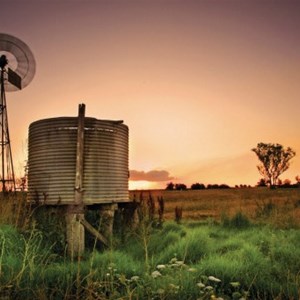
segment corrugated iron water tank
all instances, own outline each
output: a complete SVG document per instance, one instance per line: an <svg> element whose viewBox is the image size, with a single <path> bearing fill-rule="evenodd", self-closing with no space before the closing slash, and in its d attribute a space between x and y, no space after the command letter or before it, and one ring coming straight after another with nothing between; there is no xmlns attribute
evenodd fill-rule
<svg viewBox="0 0 300 300"><path fill-rule="evenodd" d="M40 201L50 205L63 204L69 204L74 202L76 167L77 132L78 118L74 117L60 117L40 120L32 123L29 128L28 151L28 199L31 201ZM111 203L125 202L129 201L128 184L128 127L121 121L99 120L94 118L84 117L84 147L83 170L83 191L82 195L84 204Z"/></svg>

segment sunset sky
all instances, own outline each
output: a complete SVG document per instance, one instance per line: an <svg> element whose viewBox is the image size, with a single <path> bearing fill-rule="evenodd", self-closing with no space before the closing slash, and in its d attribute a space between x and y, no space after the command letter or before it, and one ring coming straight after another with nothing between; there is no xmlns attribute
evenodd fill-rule
<svg viewBox="0 0 300 300"><path fill-rule="evenodd" d="M26 43L34 54L37 65L36 75L30 85L22 91L7 93L10 133L15 166L19 176L26 157L28 124L39 119L62 116L77 116L78 103L85 103L87 116L103 119L122 120L130 127L130 163L131 177L130 188L164 188L169 181L190 185L196 182L207 183L246 184L255 185L260 177L256 167L258 161L251 149L261 142L279 143L293 148L297 153L289 170L280 177L294 180L300 171L300 1L228 0L181 0L93 0L1 0L0 21L0 32L14 35Z"/></svg>

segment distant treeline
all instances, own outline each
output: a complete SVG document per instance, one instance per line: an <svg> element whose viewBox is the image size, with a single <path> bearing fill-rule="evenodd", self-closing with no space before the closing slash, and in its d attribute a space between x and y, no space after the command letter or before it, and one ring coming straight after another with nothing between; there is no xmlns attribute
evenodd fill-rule
<svg viewBox="0 0 300 300"><path fill-rule="evenodd" d="M186 184L181 183L177 183L169 182L166 187L166 190L188 190L188 189L194 190L215 189L228 189L233 188L226 184L210 184L206 185L202 183L197 183L199 182L192 184L189 189ZM300 184L299 177L296 177L297 182L293 185L289 179L283 180L285 181L278 180L278 184L276 186L272 186L272 188L299 188ZM269 186L264 179L260 179L256 185L256 187L265 187ZM239 184L241 185L235 185L234 188L250 188L253 186L244 184Z"/></svg>
<svg viewBox="0 0 300 300"><path fill-rule="evenodd" d="M209 184L206 186L202 183L195 183L190 186L191 191L192 190L196 190L211 189L228 189L232 188L228 185L226 184ZM181 183L175 184L172 182L171 182L167 184L166 189L167 190L187 190L188 188L185 184Z"/></svg>

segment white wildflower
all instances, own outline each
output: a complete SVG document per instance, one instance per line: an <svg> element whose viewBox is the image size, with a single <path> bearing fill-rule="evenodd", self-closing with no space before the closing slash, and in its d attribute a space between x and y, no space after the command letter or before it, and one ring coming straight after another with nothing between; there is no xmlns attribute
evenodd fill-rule
<svg viewBox="0 0 300 300"><path fill-rule="evenodd" d="M214 289L213 288L212 286L206 286L205 289L206 290L210 291Z"/></svg>
<svg viewBox="0 0 300 300"><path fill-rule="evenodd" d="M170 290L171 289L178 290L180 287L171 283L169 285Z"/></svg>
<svg viewBox="0 0 300 300"><path fill-rule="evenodd" d="M197 282L197 286L200 288L204 288L205 286L206 285L201 282L199 282L198 284Z"/></svg>
<svg viewBox="0 0 300 300"><path fill-rule="evenodd" d="M111 263L110 263L108 267L109 270L112 270L115 266L117 264Z"/></svg>
<svg viewBox="0 0 300 300"><path fill-rule="evenodd" d="M197 271L197 269L195 268L189 268L188 271L189 272L193 273Z"/></svg>
<svg viewBox="0 0 300 300"><path fill-rule="evenodd" d="M230 282L230 285L234 287L239 287L240 285L240 283L238 282Z"/></svg>
<svg viewBox="0 0 300 300"><path fill-rule="evenodd" d="M139 280L139 276L132 276L131 279L131 281L138 281Z"/></svg>
<svg viewBox="0 0 300 300"><path fill-rule="evenodd" d="M175 257L171 259L170 262L171 264L175 264L173 263L177 262L177 258Z"/></svg>
<svg viewBox="0 0 300 300"><path fill-rule="evenodd" d="M221 280L213 276L209 276L208 279L209 280L215 282L221 282Z"/></svg>
<svg viewBox="0 0 300 300"><path fill-rule="evenodd" d="M162 274L158 271L153 271L151 274L152 277L155 278L162 276Z"/></svg>
<svg viewBox="0 0 300 300"><path fill-rule="evenodd" d="M159 266L158 264L156 268L159 270L165 269L167 267L165 265L161 264Z"/></svg>

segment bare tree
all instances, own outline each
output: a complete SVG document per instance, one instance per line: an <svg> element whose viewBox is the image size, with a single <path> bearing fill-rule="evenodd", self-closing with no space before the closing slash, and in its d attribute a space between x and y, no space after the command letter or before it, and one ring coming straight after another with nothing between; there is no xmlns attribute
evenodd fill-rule
<svg viewBox="0 0 300 300"><path fill-rule="evenodd" d="M257 167L259 172L264 178L267 183L272 187L276 185L278 180L278 177L289 168L290 164L290 160L296 155L295 151L289 147L285 149L282 145L278 144L266 143L259 143L256 148L251 149L256 153L258 158L261 163Z"/></svg>

